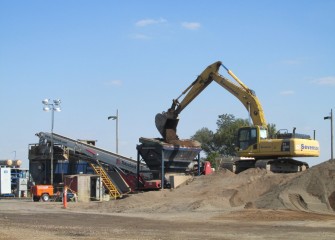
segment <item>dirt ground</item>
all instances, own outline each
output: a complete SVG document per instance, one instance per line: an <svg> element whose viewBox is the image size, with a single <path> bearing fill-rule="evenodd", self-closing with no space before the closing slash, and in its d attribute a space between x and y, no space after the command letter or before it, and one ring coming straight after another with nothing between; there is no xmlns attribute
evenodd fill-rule
<svg viewBox="0 0 335 240"><path fill-rule="evenodd" d="M0 239L154 239L300 239L335 239L335 161L327 161L302 173L292 174L277 174L258 169L251 169L236 175L228 171L223 170L208 176L197 177L176 189L145 192L128 195L122 199L103 202L77 203L71 202L65 210L60 202L33 202L29 199L21 200L14 200L4 199L0 200Z"/></svg>

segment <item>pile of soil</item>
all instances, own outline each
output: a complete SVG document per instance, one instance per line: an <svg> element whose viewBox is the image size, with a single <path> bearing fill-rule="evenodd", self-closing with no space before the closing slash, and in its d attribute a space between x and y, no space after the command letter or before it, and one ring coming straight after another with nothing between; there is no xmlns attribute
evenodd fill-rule
<svg viewBox="0 0 335 240"><path fill-rule="evenodd" d="M298 175L293 179L284 184L273 189L264 195L259 197L255 203L258 208L287 209L306 211L313 212L324 213L335 212L335 160L330 160L313 167Z"/></svg>
<svg viewBox="0 0 335 240"><path fill-rule="evenodd" d="M335 161L328 161L311 168L306 171L298 173L286 174L273 173L263 169L249 169L238 174L235 174L227 170L221 170L210 175L195 177L183 185L175 189L169 189L145 192L127 195L123 199L95 204L80 204L80 208L99 210L104 212L135 213L149 213L216 212L230 212L242 209L255 209L296 210L308 212L333 214L335 210Z"/></svg>

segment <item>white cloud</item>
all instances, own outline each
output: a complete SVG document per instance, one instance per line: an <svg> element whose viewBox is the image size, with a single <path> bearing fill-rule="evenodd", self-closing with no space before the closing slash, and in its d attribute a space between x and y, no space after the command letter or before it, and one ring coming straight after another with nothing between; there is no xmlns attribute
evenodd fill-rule
<svg viewBox="0 0 335 240"><path fill-rule="evenodd" d="M120 80L111 80L104 83L108 86L121 86L122 85L122 81Z"/></svg>
<svg viewBox="0 0 335 240"><path fill-rule="evenodd" d="M140 20L135 23L135 26L140 27L146 27L146 26L159 24L167 22L167 20L162 18L158 19L144 19Z"/></svg>
<svg viewBox="0 0 335 240"><path fill-rule="evenodd" d="M280 95L293 95L295 92L292 90L284 90L286 91L282 91L281 90Z"/></svg>
<svg viewBox="0 0 335 240"><path fill-rule="evenodd" d="M190 30L196 30L200 28L201 26L201 24L196 22L184 22L180 25L182 25L182 27Z"/></svg>
<svg viewBox="0 0 335 240"><path fill-rule="evenodd" d="M317 79L316 79L312 82L320 85L335 86L335 76L327 76L329 77L325 77Z"/></svg>

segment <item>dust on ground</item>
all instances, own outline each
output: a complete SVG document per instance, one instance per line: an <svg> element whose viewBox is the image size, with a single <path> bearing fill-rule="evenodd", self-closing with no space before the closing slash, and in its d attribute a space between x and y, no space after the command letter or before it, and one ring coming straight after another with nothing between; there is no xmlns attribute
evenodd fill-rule
<svg viewBox="0 0 335 240"><path fill-rule="evenodd" d="M33 236L37 239L151 239L278 239L334 239L335 235L335 161L331 160L313 167L304 172L288 174L273 173L262 169L250 169L236 175L227 170L219 171L211 175L196 177L176 189L168 189L130 194L121 199L107 202L69 203L68 209L63 209L60 203L36 203L29 201L7 201L0 200L0 239L23 239L28 236Z"/></svg>

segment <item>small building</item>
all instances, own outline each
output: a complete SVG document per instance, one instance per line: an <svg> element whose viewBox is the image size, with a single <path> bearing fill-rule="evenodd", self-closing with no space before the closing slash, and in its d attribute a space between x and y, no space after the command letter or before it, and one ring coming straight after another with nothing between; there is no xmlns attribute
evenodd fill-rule
<svg viewBox="0 0 335 240"><path fill-rule="evenodd" d="M99 175L87 174L78 174L76 175L68 175L64 176L64 182L67 187L68 187L70 192L76 193L78 200L78 202L86 202L93 201L102 200L102 196L103 192L102 189L102 184L100 180L100 176Z"/></svg>

